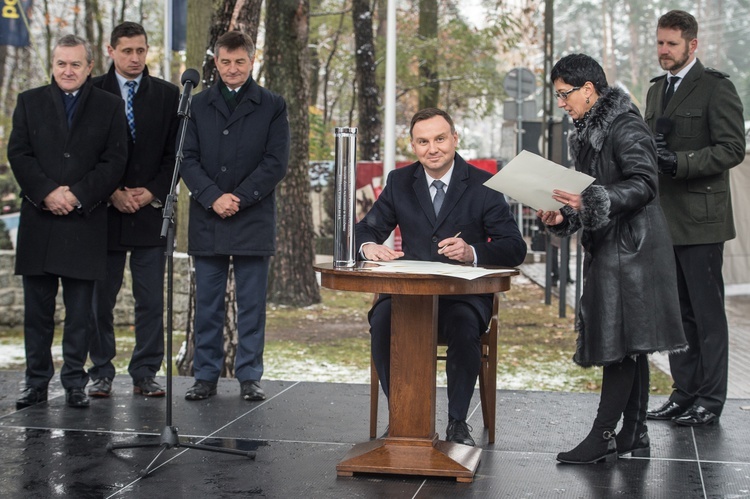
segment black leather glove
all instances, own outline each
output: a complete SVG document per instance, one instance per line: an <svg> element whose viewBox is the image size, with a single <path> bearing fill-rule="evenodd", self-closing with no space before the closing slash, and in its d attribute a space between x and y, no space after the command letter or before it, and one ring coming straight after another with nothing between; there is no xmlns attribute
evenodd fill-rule
<svg viewBox="0 0 750 499"><path fill-rule="evenodd" d="M660 174L673 176L677 169L677 157L676 153L666 148L666 144L657 143L657 150L658 170Z"/></svg>

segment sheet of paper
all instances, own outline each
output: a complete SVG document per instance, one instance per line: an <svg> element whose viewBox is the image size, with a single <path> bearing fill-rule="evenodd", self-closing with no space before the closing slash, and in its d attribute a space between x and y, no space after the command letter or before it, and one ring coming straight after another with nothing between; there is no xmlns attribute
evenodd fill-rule
<svg viewBox="0 0 750 499"><path fill-rule="evenodd" d="M595 180L593 177L562 166L533 153L524 150L506 165L488 181L485 185L537 210L541 209L547 211L560 209L564 205L552 199L552 191L556 189L572 193L579 194Z"/></svg>
<svg viewBox="0 0 750 499"><path fill-rule="evenodd" d="M387 262L368 262L365 270L376 272L385 272L447 276L470 280L492 274L513 273L516 270L491 269L461 265L457 265L438 262L403 260L394 260Z"/></svg>

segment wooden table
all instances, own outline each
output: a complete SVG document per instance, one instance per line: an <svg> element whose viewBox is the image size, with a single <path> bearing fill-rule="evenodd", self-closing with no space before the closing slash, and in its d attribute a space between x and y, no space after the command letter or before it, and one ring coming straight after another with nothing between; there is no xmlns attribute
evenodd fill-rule
<svg viewBox="0 0 750 499"><path fill-rule="evenodd" d="M510 277L519 273L514 269L498 269L498 273L471 280L442 276L368 271L360 264L353 268L333 268L331 263L315 265L315 270L321 273L322 286L337 290L392 294L392 315L389 414L389 433L387 437L355 445L337 466L338 476L351 476L355 472L382 473L456 477L459 482L471 482L480 460L481 449L440 440L435 430L437 321L439 295L496 293L510 289Z"/></svg>

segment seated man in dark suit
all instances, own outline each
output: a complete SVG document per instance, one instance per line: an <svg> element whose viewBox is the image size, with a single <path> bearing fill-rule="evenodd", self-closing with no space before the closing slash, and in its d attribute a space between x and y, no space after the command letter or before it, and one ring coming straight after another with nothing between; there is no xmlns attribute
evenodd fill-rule
<svg viewBox="0 0 750 499"><path fill-rule="evenodd" d="M456 152L458 137L452 118L443 110L428 108L415 113L410 128L411 144L418 162L390 173L384 190L364 219L356 225L356 240L363 258L374 261L387 261L399 258L414 260L481 265L516 266L523 262L527 248L503 195L484 186L490 174L467 164ZM439 297L438 332L448 343L446 370L448 383L449 417L446 440L467 445L474 445L466 419L480 367L480 340L488 325L492 307L492 295L455 295ZM390 295L381 295L369 314L373 358L384 393L389 395L391 304ZM382 244L398 224L401 231L403 251L396 251Z"/></svg>

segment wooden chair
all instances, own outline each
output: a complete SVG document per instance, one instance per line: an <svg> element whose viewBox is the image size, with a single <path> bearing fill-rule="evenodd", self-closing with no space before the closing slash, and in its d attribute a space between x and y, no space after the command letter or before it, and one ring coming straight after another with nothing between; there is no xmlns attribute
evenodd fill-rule
<svg viewBox="0 0 750 499"><path fill-rule="evenodd" d="M479 376L479 388L484 427L489 430L488 443L495 443L497 378L497 352L499 324L498 319L499 299L500 293L494 293L492 315L486 333L481 336L481 364ZM379 394L379 379L371 357L371 389L370 394L371 398L370 413L370 438L377 438L377 421ZM437 355L436 360L446 360L445 355ZM439 346L445 346L445 342L439 338Z"/></svg>

